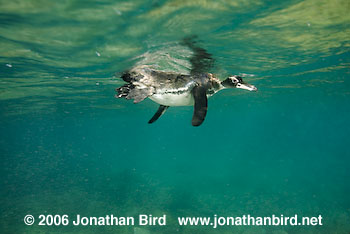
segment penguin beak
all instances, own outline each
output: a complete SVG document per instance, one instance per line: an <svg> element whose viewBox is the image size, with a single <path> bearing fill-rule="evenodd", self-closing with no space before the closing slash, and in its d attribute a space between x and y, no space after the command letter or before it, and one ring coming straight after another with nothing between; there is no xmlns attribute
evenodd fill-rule
<svg viewBox="0 0 350 234"><path fill-rule="evenodd" d="M257 88L253 85L243 82L239 83L236 85L236 88L244 89L250 91L257 91Z"/></svg>

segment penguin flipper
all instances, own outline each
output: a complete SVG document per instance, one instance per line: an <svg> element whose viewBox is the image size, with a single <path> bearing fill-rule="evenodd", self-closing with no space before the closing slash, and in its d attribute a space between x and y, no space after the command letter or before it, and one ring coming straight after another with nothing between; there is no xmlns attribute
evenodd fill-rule
<svg viewBox="0 0 350 234"><path fill-rule="evenodd" d="M193 89L193 95L195 104L194 105L194 111L192 121L192 125L195 126L200 126L204 120L207 112L208 102L207 104L206 88L205 88L201 86L198 86Z"/></svg>
<svg viewBox="0 0 350 234"><path fill-rule="evenodd" d="M162 115L163 115L169 106L160 105L157 111L154 115L148 122L150 124L154 122Z"/></svg>

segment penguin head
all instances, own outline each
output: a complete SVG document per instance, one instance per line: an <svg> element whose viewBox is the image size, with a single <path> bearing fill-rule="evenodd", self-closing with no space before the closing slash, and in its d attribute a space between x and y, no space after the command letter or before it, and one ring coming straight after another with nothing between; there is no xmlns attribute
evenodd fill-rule
<svg viewBox="0 0 350 234"><path fill-rule="evenodd" d="M221 82L222 85L227 88L237 88L244 89L250 91L257 91L257 88L253 85L247 83L243 81L242 77L241 77L237 75L232 75L234 76L229 76L228 78Z"/></svg>

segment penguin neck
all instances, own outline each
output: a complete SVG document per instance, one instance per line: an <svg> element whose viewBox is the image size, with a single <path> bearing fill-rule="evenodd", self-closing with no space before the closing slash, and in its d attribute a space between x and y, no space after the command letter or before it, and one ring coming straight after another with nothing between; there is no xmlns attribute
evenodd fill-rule
<svg viewBox="0 0 350 234"><path fill-rule="evenodd" d="M213 84L211 89L210 89L212 93L212 95L224 89L225 89L227 88L220 83L222 82L215 82L217 83Z"/></svg>

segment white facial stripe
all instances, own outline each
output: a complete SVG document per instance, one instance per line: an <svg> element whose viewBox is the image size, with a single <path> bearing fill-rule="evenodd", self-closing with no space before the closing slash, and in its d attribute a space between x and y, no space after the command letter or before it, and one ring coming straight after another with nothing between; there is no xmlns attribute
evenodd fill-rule
<svg viewBox="0 0 350 234"><path fill-rule="evenodd" d="M233 84L234 83L239 83L239 78L238 80L235 76L231 76L230 78Z"/></svg>

